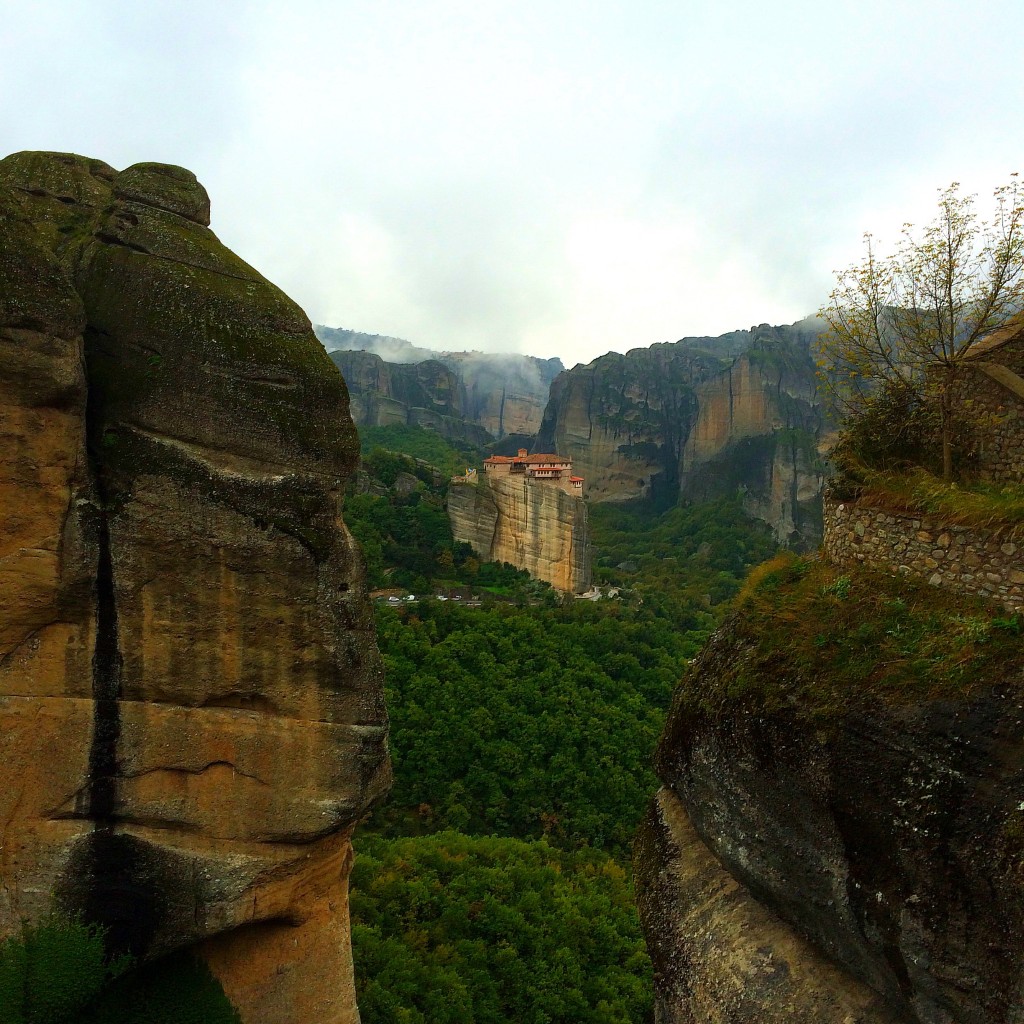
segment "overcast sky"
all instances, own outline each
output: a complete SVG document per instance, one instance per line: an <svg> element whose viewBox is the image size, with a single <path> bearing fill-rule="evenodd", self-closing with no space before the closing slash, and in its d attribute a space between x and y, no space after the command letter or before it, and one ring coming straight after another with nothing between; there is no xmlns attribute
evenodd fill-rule
<svg viewBox="0 0 1024 1024"><path fill-rule="evenodd" d="M818 309L837 269L858 258L862 231L894 239L903 220L928 220L937 190L955 180L985 196L1014 170L1022 169L1024 3L1019 0L779 0L774 1L450 0L206 0L24 0L4 5L0 37L0 136L5 150L48 149L82 152L121 167L146 159L182 164L194 170L212 194L213 228L225 242L296 299L315 322L401 337L434 348L520 351L574 362L678 337L795 320Z"/></svg>

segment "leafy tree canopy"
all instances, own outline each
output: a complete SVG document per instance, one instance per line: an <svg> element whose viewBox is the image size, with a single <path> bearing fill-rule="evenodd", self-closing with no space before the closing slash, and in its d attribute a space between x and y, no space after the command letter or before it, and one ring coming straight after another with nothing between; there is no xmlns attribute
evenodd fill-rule
<svg viewBox="0 0 1024 1024"><path fill-rule="evenodd" d="M401 424L384 426L363 426L358 428L364 458L376 449L380 449L403 454L430 464L446 476L460 474L469 466L478 465L485 456L483 450L466 442L448 441L437 433L423 427Z"/></svg>
<svg viewBox="0 0 1024 1024"><path fill-rule="evenodd" d="M135 968L129 955L110 959L105 952L103 929L74 919L54 916L0 943L0 1024L238 1024L239 1018L219 984L206 967L189 954L181 954Z"/></svg>
<svg viewBox="0 0 1024 1024"><path fill-rule="evenodd" d="M384 657L396 782L389 802L375 821L389 833L450 827L476 834L496 833L525 838L545 836L563 845L586 844L626 854L637 821L656 782L648 764L673 687L704 635L689 636L646 609L583 603L556 609L501 607L475 610L427 601L414 611L380 609L377 635Z"/></svg>
<svg viewBox="0 0 1024 1024"><path fill-rule="evenodd" d="M542 843L493 837L471 838L451 831L427 837L361 841L353 874L351 903L359 1008L365 1024L558 1024L622 1024L644 1020L650 1012L651 969L634 909L632 891L625 871L606 855L590 849L569 853Z"/></svg>
<svg viewBox="0 0 1024 1024"><path fill-rule="evenodd" d="M952 479L954 442L958 420L967 414L958 389L964 362L981 339L1003 325L1024 307L1024 203L1014 174L1009 183L995 190L993 216L980 221L975 212L975 197L962 195L957 183L940 192L937 217L921 230L907 224L894 254L881 255L871 234L866 235L864 259L839 273L830 300L820 311L828 326L820 341L821 380L842 412L857 419L869 413L876 402L917 403L936 410L944 480Z"/></svg>

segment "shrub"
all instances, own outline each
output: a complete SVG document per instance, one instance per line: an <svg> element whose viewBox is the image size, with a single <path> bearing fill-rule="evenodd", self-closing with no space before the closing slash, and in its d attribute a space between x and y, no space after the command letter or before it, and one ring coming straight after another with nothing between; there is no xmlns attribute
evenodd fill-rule
<svg viewBox="0 0 1024 1024"><path fill-rule="evenodd" d="M19 934L0 942L0 1024L238 1024L239 1017L207 967L190 954L180 954L133 969L131 956L107 956L102 927L55 914L34 927L24 926Z"/></svg>
<svg viewBox="0 0 1024 1024"><path fill-rule="evenodd" d="M131 962L127 956L106 960L102 928L55 915L33 927L23 926L20 934L0 942L0 1024L57 1024L90 1003L108 983L127 970Z"/></svg>

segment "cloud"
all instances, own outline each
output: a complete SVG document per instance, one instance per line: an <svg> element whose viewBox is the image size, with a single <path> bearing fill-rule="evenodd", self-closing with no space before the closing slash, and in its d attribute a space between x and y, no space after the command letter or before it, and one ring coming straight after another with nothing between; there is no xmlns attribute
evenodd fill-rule
<svg viewBox="0 0 1024 1024"><path fill-rule="evenodd" d="M189 165L212 192L214 228L232 247L301 302L313 319L441 348L507 349L574 360L691 334L714 334L758 322L792 320L816 308L830 285L832 269L857 258L861 231L892 232L904 219L927 217L935 190L955 179L983 192L1017 168L1014 132L1024 101L1016 50L1024 13L1017 0L996 0L981 7L957 0L827 5L805 1L625 5L617 0L339 0L189 2L83 0L11 8L0 36L0 127L11 148L71 149L121 165L150 158Z"/></svg>

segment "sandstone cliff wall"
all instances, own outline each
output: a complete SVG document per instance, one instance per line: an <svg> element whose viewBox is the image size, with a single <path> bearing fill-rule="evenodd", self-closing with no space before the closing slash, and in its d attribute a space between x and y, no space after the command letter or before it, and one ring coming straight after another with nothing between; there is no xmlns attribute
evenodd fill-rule
<svg viewBox="0 0 1024 1024"><path fill-rule="evenodd" d="M106 926L110 949L149 959L186 946L203 954L247 1024L355 1021L346 905L351 829L389 782L381 674L356 548L341 519L341 491L358 455L344 384L294 303L220 243L209 229L209 197L190 171L142 163L119 173L101 162L64 154L20 154L0 162L0 433L9 456L0 472L0 754L9 770L0 805L0 935L58 908Z"/></svg>
<svg viewBox="0 0 1024 1024"><path fill-rule="evenodd" d="M900 1020L877 993L849 976L763 904L722 865L698 833L680 798L667 786L659 791L639 829L635 851L637 867L637 901L656 975L655 1018L660 1024L727 1024L782 1021L806 1024L835 1023L878 1024Z"/></svg>
<svg viewBox="0 0 1024 1024"><path fill-rule="evenodd" d="M564 592L577 593L590 589L591 571L586 506L581 498L570 494L554 484L528 480L524 477L481 479L477 484L453 484L449 490L448 509L454 540L470 544L483 559L511 563Z"/></svg>
<svg viewBox="0 0 1024 1024"><path fill-rule="evenodd" d="M769 524L778 542L799 549L815 548L822 535L821 501L826 472L815 446L821 423L813 388L798 360L763 360L757 352L740 355L726 371L697 389L698 414L683 451L679 473L681 494L691 500L707 500L739 491L747 513Z"/></svg>
<svg viewBox="0 0 1024 1024"><path fill-rule="evenodd" d="M551 396L536 447L558 451L572 457L575 469L587 479L588 494L594 502L640 498L704 500L739 492L750 514L769 523L779 541L806 548L815 546L821 537L821 496L824 474L815 446L821 423L809 347L816 334L812 324L797 324L790 328L761 327L716 339L692 339L606 356L561 375L552 385Z"/></svg>

